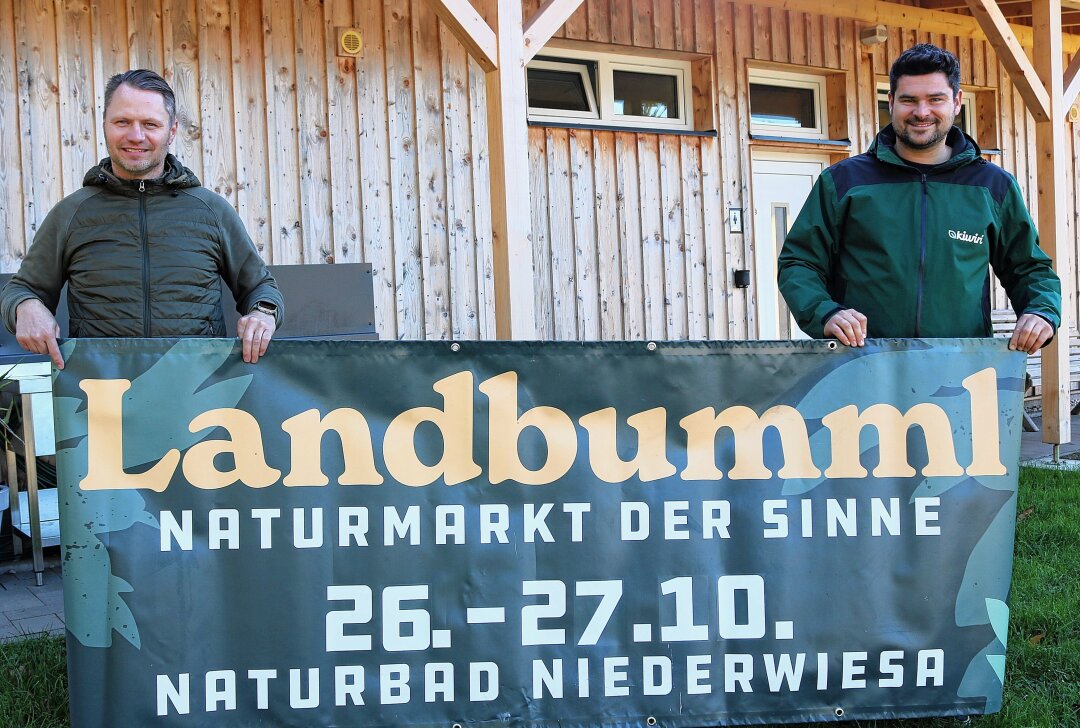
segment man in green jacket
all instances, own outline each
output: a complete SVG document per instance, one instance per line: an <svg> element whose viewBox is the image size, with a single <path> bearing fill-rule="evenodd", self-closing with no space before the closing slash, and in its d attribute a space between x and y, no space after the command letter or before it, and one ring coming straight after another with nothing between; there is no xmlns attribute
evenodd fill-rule
<svg viewBox="0 0 1080 728"><path fill-rule="evenodd" d="M867 152L839 163L822 172L784 244L778 263L778 286L800 327L811 336L835 338L847 346L862 346L867 337L991 337L990 269L1002 284L1018 317L1009 348L1032 353L1049 341L1060 323L1061 285L1048 257L1039 249L1037 233L1013 176L983 159L975 142L952 124L961 107L960 66L953 54L926 43L905 51L891 67L889 103L892 123L881 131Z"/></svg>
<svg viewBox="0 0 1080 728"><path fill-rule="evenodd" d="M174 93L165 80L150 70L132 70L112 77L105 88L104 134L109 156L85 175L82 188L57 204L44 219L19 269L0 294L0 312L7 327L27 351L48 355L59 369L65 365L56 343L60 332L54 315L64 283L68 286L69 333L73 337L143 337L226 336L218 277L232 289L240 316L237 327L245 362L255 363L264 353L284 313L282 296L234 209L224 198L202 187L196 176L167 151L178 129Z"/></svg>

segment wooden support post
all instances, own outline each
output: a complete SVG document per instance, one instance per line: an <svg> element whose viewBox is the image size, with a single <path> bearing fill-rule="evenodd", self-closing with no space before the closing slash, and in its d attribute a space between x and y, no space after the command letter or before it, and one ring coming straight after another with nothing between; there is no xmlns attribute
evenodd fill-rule
<svg viewBox="0 0 1080 728"><path fill-rule="evenodd" d="M536 340L538 330L534 314L535 304L528 152L526 79L521 0L487 0L483 17L468 0L428 0L429 4L485 71L490 189L490 210L492 223L496 338Z"/></svg>
<svg viewBox="0 0 1080 728"><path fill-rule="evenodd" d="M494 29L497 40L497 68L486 74L487 117L493 245L496 334L498 339L537 339L535 315L534 272L531 235L531 197L529 183L526 80L521 0L488 0L493 6L487 17L494 20Z"/></svg>
<svg viewBox="0 0 1080 728"><path fill-rule="evenodd" d="M1033 51L1034 65L1048 95L1048 120L1036 122L1036 154L1038 197L1038 225L1041 246L1054 261L1055 268L1063 282L1062 320L1058 335L1042 352L1042 384L1043 440L1048 443L1061 444L1071 441L1071 429L1069 391L1069 344L1074 302L1069 283L1073 280L1073 247L1067 236L1065 186L1059 182L1066 179L1065 108L1063 93L1063 61L1061 11L1061 0L1034 0L1032 4L1034 43Z"/></svg>

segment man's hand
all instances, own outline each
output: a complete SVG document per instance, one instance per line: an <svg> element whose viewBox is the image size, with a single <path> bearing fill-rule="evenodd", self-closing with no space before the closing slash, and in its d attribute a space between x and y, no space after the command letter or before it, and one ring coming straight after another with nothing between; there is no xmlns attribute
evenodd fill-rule
<svg viewBox="0 0 1080 728"><path fill-rule="evenodd" d="M1023 314L1019 318L1009 343L1009 348L1030 354L1039 350L1054 334L1054 328L1047 320L1035 314Z"/></svg>
<svg viewBox="0 0 1080 728"><path fill-rule="evenodd" d="M863 314L854 309L843 309L832 316L826 323L824 330L825 338L835 338L845 345L859 347L864 345L867 334L867 317Z"/></svg>
<svg viewBox="0 0 1080 728"><path fill-rule="evenodd" d="M59 350L57 338L60 334L60 329L53 315L39 299L28 299L21 302L16 308L16 340L28 352L48 355L58 369L64 369L64 362Z"/></svg>
<svg viewBox="0 0 1080 728"><path fill-rule="evenodd" d="M237 325L237 336L242 340L243 352L243 360L248 363L256 363L261 356L265 354L271 339L276 330L275 318L255 310L239 319Z"/></svg>

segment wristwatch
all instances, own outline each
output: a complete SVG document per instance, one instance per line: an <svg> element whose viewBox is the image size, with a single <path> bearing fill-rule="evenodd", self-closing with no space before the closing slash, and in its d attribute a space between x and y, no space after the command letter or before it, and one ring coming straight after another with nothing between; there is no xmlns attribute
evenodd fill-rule
<svg viewBox="0 0 1080 728"><path fill-rule="evenodd" d="M259 301L252 307L251 312L259 312L272 317L275 317L277 308L275 304L263 301Z"/></svg>

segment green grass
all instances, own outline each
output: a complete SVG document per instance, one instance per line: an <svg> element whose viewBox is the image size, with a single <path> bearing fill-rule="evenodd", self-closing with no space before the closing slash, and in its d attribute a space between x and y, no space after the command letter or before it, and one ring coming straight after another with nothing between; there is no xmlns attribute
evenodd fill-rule
<svg viewBox="0 0 1080 728"><path fill-rule="evenodd" d="M7 728L59 728L68 726L68 711L65 648L64 640L60 637L38 636L19 641L0 643L0 726Z"/></svg>
<svg viewBox="0 0 1080 728"><path fill-rule="evenodd" d="M845 725L867 728L1080 728L1080 472L1023 468L1020 479L1017 536L1003 709L999 713L965 720L943 719L856 721ZM0 728L68 728L64 639L38 637L16 642L0 643Z"/></svg>

